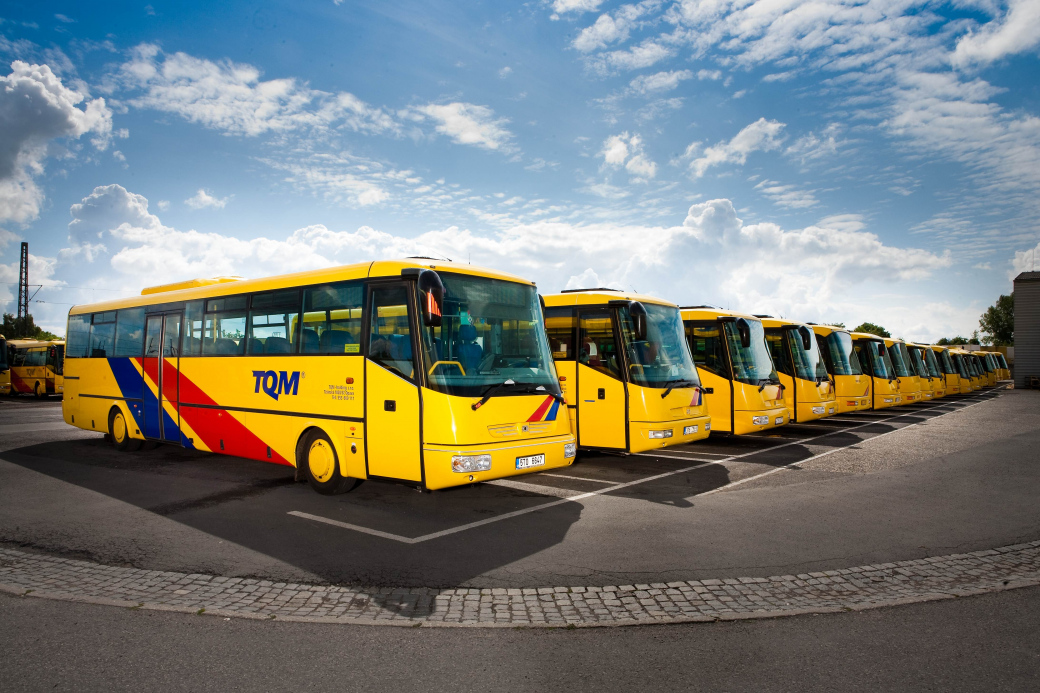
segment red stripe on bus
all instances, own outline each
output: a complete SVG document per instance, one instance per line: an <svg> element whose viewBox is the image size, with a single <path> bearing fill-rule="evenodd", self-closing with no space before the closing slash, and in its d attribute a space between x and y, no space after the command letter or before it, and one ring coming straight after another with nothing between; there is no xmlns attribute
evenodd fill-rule
<svg viewBox="0 0 1040 693"><path fill-rule="evenodd" d="M540 421L550 406L553 400L553 396L547 396L545 400L528 420L530 422Z"/></svg>

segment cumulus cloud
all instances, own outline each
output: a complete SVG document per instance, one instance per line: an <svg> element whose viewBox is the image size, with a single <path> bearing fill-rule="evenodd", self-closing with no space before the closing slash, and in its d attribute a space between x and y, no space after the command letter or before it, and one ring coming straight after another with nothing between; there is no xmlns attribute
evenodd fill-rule
<svg viewBox="0 0 1040 693"><path fill-rule="evenodd" d="M617 168L623 167L635 180L646 180L656 177L656 163L649 159L645 153L642 138L637 134L630 135L627 131L618 135L614 135L607 138L600 153L604 160L604 165L608 167Z"/></svg>
<svg viewBox="0 0 1040 693"><path fill-rule="evenodd" d="M370 105L349 92L332 93L314 89L293 77L262 81L260 69L227 60L218 62L197 58L180 52L165 56L154 44L141 44L134 49L132 59L121 66L119 77L123 87L139 94L129 99L132 105L175 114L195 123L230 134L253 136L304 129L327 130L341 128L364 133L392 133L398 130L398 123L385 110Z"/></svg>
<svg viewBox="0 0 1040 693"><path fill-rule="evenodd" d="M983 25L979 31L972 31L958 40L950 61L955 65L962 67L974 64L984 65L1001 59L1005 57L1033 49L1040 43L1040 3L1035 0L1008 0L1007 11L996 20Z"/></svg>
<svg viewBox="0 0 1040 693"><path fill-rule="evenodd" d="M781 141L781 134L786 124L773 120L768 120L763 117L744 128L728 141L723 141L705 149L700 156L695 156L701 143L693 143L687 149L686 156L693 157L688 166L695 176L700 178L711 167L728 163L743 165L750 154L756 151L770 151L779 148Z"/></svg>
<svg viewBox="0 0 1040 693"><path fill-rule="evenodd" d="M0 222L28 223L37 217L45 195L33 179L43 173L52 142L65 138L74 140L91 133L93 146L100 150L107 148L112 128L112 115L103 98L88 100L88 93L67 87L48 65L30 64L16 60L11 65L11 74L0 78L0 191Z"/></svg>
<svg viewBox="0 0 1040 693"><path fill-rule="evenodd" d="M471 145L491 150L513 151L516 147L512 144L513 134L504 127L510 121L495 116L494 112L490 107L461 102L454 102L446 104L431 104L413 108L409 115L413 118L418 119L426 118L436 122L435 129L438 133L448 136L457 143Z"/></svg>
<svg viewBox="0 0 1040 693"><path fill-rule="evenodd" d="M641 75L630 81L630 88L635 92L641 94L674 90L682 81L690 79L695 75L689 70L677 70L675 71L664 71L649 75Z"/></svg>
<svg viewBox="0 0 1040 693"><path fill-rule="evenodd" d="M1008 273L1008 279L1012 280L1019 274L1023 272L1031 272L1040 271L1040 242L1035 247L1020 251L1015 251L1014 256L1011 262L1011 269Z"/></svg>
<svg viewBox="0 0 1040 693"><path fill-rule="evenodd" d="M581 52L586 53L606 46L611 43L627 39L631 28L631 22L624 18L615 19L608 14L602 14L594 24L582 30L572 43L573 48Z"/></svg>
<svg viewBox="0 0 1040 693"><path fill-rule="evenodd" d="M589 59L587 63L592 70L601 74L608 74L622 70L632 70L648 68L661 61L674 55L674 50L666 45L652 39L648 39L643 42L626 50L619 50L601 53Z"/></svg>
<svg viewBox="0 0 1040 693"><path fill-rule="evenodd" d="M573 12L576 13L582 13L596 10L604 0L553 0L552 5L553 12L557 15Z"/></svg>
<svg viewBox="0 0 1040 693"><path fill-rule="evenodd" d="M204 189L200 188L194 196L185 200L185 204L192 209L216 208L221 209L225 207L230 197L219 198L211 194Z"/></svg>

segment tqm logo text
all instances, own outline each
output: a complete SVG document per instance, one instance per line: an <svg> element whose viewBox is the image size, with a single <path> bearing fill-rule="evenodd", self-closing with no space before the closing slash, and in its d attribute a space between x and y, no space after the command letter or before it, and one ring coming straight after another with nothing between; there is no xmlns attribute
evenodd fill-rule
<svg viewBox="0 0 1040 693"><path fill-rule="evenodd" d="M261 390L277 402L279 395L297 395L300 378L300 371L291 372L283 371L277 372L273 370L264 371L255 369L252 373L255 380L255 393L260 393Z"/></svg>

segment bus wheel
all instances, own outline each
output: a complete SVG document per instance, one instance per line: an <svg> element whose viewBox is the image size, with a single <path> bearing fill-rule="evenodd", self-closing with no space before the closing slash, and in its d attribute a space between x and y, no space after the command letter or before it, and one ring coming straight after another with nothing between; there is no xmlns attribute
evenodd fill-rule
<svg viewBox="0 0 1040 693"><path fill-rule="evenodd" d="M36 380L33 391L34 395L37 399L42 399L47 396L45 390L41 392L40 386L40 382Z"/></svg>
<svg viewBox="0 0 1040 693"><path fill-rule="evenodd" d="M113 408L109 418L109 428L111 440L116 449L122 451L137 449L141 443L130 436L126 420L121 410L117 408Z"/></svg>
<svg viewBox="0 0 1040 693"><path fill-rule="evenodd" d="M359 480L349 477L345 477L340 473L338 457L329 437L322 430L313 430L305 439L299 450L297 464L303 469L309 484L317 492L324 495L334 495L347 492L358 485Z"/></svg>

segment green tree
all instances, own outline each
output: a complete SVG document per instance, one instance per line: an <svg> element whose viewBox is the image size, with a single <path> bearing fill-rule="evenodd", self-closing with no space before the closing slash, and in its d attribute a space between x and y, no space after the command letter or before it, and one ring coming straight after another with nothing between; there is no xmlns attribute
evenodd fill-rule
<svg viewBox="0 0 1040 693"><path fill-rule="evenodd" d="M965 345L969 343L967 338L961 336L957 336L952 338L942 338L936 342L937 345L946 346L950 346Z"/></svg>
<svg viewBox="0 0 1040 693"><path fill-rule="evenodd" d="M864 322L852 330L854 332L859 332L873 334L885 338L890 338L891 336L890 332L881 326L868 322Z"/></svg>
<svg viewBox="0 0 1040 693"><path fill-rule="evenodd" d="M983 336L982 341L987 344L992 344L998 346L1014 346L1014 296L1013 291L1011 295L1001 295L993 306L989 307L980 318L979 323Z"/></svg>
<svg viewBox="0 0 1040 693"><path fill-rule="evenodd" d="M34 320L31 314L21 319L16 318L12 313L3 313L3 326L0 332L8 339L22 339L53 340L58 338L56 335L35 325Z"/></svg>

